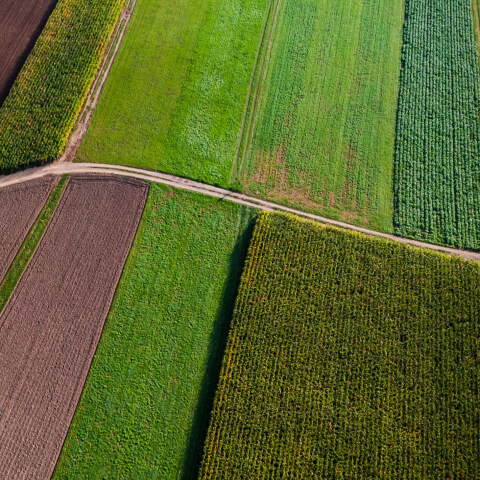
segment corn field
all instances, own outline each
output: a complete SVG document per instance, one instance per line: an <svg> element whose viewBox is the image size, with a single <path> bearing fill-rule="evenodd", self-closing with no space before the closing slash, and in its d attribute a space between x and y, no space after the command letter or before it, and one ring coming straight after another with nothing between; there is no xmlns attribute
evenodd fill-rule
<svg viewBox="0 0 480 480"><path fill-rule="evenodd" d="M55 159L62 153L97 70L103 53L122 9L125 0L60 0L0 110L0 171L6 173L29 166L42 164Z"/></svg>
<svg viewBox="0 0 480 480"><path fill-rule="evenodd" d="M441 479L477 479L480 466L478 427L480 420L479 384L480 380L480 270L478 265L385 241L324 227L277 214L261 214L255 229L238 295L201 467L201 479Z"/></svg>

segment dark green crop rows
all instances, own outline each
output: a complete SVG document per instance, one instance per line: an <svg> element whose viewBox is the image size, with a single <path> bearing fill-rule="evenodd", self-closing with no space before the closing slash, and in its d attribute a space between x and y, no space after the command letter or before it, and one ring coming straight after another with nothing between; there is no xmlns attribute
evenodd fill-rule
<svg viewBox="0 0 480 480"><path fill-rule="evenodd" d="M480 270L478 265L381 240L344 232L273 214L263 214L257 223L241 283L206 445L201 474L202 479L452 479L477 479L480 468L480 449L478 435L480 416L479 386L480 382Z"/></svg>
<svg viewBox="0 0 480 480"><path fill-rule="evenodd" d="M56 159L62 151L67 141L94 77L103 53L124 4L124 0L60 0L0 110L0 172L8 172L28 166L41 164Z"/></svg>
<svg viewBox="0 0 480 480"><path fill-rule="evenodd" d="M395 165L395 208L394 223L398 234L457 246L480 249L480 82L477 51L473 32L471 0L406 0L406 20L404 28L403 64L398 111Z"/></svg>

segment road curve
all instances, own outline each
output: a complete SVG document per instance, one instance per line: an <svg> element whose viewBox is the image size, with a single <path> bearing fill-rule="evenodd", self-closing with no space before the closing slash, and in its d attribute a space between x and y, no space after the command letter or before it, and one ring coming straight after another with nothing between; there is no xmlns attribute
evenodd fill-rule
<svg viewBox="0 0 480 480"><path fill-rule="evenodd" d="M473 261L480 262L480 253L466 250L446 247L400 237L391 234L383 233L305 212L243 194L169 174L131 167L107 164L61 162L33 168L5 176L0 177L0 188L49 175L58 175L80 173L91 173L121 175L167 185L184 190L191 191L254 208L262 210L285 212L316 221L321 223L355 231L368 235L386 238L393 241L461 257Z"/></svg>

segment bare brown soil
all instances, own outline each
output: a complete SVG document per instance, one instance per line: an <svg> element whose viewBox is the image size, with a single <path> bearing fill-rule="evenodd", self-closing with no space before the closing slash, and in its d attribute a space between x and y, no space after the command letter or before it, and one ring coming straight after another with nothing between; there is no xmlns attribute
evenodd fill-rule
<svg viewBox="0 0 480 480"><path fill-rule="evenodd" d="M5 98L35 42L41 32L58 0L0 0L0 106Z"/></svg>
<svg viewBox="0 0 480 480"><path fill-rule="evenodd" d="M20 184L9 186L4 189L0 189L0 283L2 282L7 272L10 265L47 200L53 188L58 182L58 177L50 176Z"/></svg>
<svg viewBox="0 0 480 480"><path fill-rule="evenodd" d="M24 479L46 480L50 479L76 407L118 282L142 214L148 190L147 183L128 178L88 176L73 176L32 259L0 318L0 476L1 480Z"/></svg>

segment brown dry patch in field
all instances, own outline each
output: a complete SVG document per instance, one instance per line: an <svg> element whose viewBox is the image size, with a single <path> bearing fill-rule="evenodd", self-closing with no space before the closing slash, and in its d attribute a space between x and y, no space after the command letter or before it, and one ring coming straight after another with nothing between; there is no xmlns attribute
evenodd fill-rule
<svg viewBox="0 0 480 480"><path fill-rule="evenodd" d="M0 106L5 98L34 44L41 32L58 0L0 0Z"/></svg>
<svg viewBox="0 0 480 480"><path fill-rule="evenodd" d="M346 164L346 168L347 170L351 170L355 168L357 164L357 158L356 154L358 150L354 147L349 143L348 142L345 156L347 161Z"/></svg>
<svg viewBox="0 0 480 480"><path fill-rule="evenodd" d="M50 176L10 186L0 189L0 283L2 282L12 262L24 241L28 233L46 202L53 188L58 182L58 177Z"/></svg>
<svg viewBox="0 0 480 480"><path fill-rule="evenodd" d="M289 180L290 172L287 167L284 147L281 145L272 153L263 151L257 152L257 168L252 176L253 180L256 184L263 184L268 191L268 198L275 202L282 203L286 203L310 210L318 210L320 207L319 203L311 199L311 187L305 179L304 186L293 186ZM305 178L305 172L298 171L296 174L298 178Z"/></svg>
<svg viewBox="0 0 480 480"><path fill-rule="evenodd" d="M50 479L76 407L127 256L139 224L149 187L143 182L122 177L74 176L70 180L48 227L32 259L0 317L0 439L0 479Z"/></svg>

